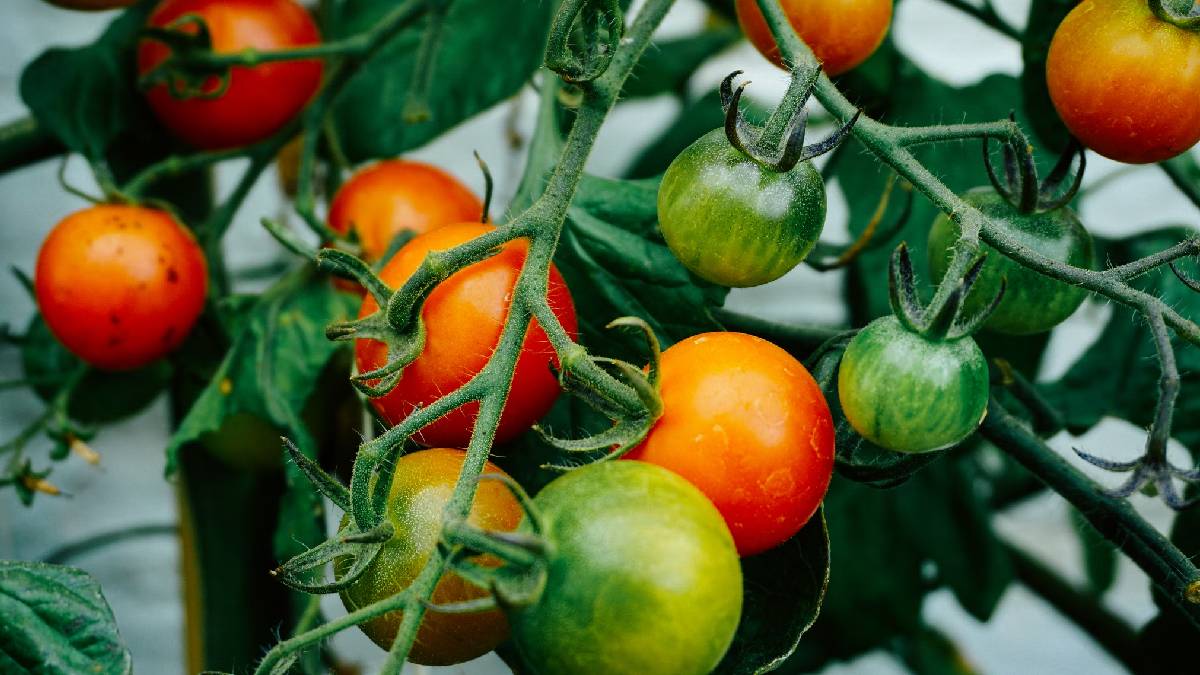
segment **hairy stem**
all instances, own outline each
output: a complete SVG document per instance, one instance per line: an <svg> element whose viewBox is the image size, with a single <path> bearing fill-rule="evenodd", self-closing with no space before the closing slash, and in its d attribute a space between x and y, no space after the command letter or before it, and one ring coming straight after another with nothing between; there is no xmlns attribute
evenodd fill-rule
<svg viewBox="0 0 1200 675"><path fill-rule="evenodd" d="M993 399L989 404L988 413L980 429L982 435L1034 474L1078 509L1094 528L1137 564L1194 625L1200 629L1200 605L1194 602L1200 598L1200 572L1187 556L1142 518L1126 500L1113 496L1089 478L1075 469Z"/></svg>

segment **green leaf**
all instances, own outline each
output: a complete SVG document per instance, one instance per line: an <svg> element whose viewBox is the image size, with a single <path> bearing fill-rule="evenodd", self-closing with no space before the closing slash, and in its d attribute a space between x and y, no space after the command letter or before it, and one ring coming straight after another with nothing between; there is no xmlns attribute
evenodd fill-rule
<svg viewBox="0 0 1200 675"><path fill-rule="evenodd" d="M151 3L142 3L119 16L94 44L77 48L50 48L24 68L20 82L21 97L42 126L48 130L70 150L94 159L102 157L112 141L125 132L156 126L150 119L141 96L135 87L135 52L137 35L151 9Z"/></svg>
<svg viewBox="0 0 1200 675"><path fill-rule="evenodd" d="M80 673L121 674L132 672L131 658L120 637L112 611L105 600L98 583L87 573L71 567L32 562L0 561L0 672L16 675L24 673L43 675L75 675Z"/></svg>
<svg viewBox="0 0 1200 675"><path fill-rule="evenodd" d="M721 24L695 35L652 43L634 69L622 92L625 98L649 97L667 93L686 93L687 84L693 74L702 63L718 54L741 39L741 32L735 25Z"/></svg>
<svg viewBox="0 0 1200 675"><path fill-rule="evenodd" d="M906 637L899 646L899 655L911 671L923 675L973 675L977 672L966 659L960 648L948 637L939 631L928 626L923 626L914 635Z"/></svg>
<svg viewBox="0 0 1200 675"><path fill-rule="evenodd" d="M516 93L541 64L551 15L556 3L539 0L456 0L450 5L433 69L427 100L433 114L428 122L409 124L403 122L419 44L427 22L423 20L400 33L358 72L339 96L333 111L345 153L353 161L392 156L423 145L454 126ZM347 0L336 10L334 38L344 38L366 30L397 5L395 0Z"/></svg>
<svg viewBox="0 0 1200 675"><path fill-rule="evenodd" d="M797 535L777 548L742 560L744 584L742 616L732 646L714 672L723 675L757 674L775 670L794 652L803 636L818 618L829 581L830 569L829 538L823 511L819 511Z"/></svg>
<svg viewBox="0 0 1200 675"><path fill-rule="evenodd" d="M906 485L904 498L897 505L910 543L936 565L938 580L950 588L963 608L980 621L988 620L1014 577L1008 555L992 529L989 506L976 489L983 477L970 456L948 458L919 473Z"/></svg>
<svg viewBox="0 0 1200 675"><path fill-rule="evenodd" d="M721 329L711 311L721 306L729 289L704 282L688 272L669 250L657 230L657 181L622 181L585 177L570 209L555 262L572 290L584 342L596 354L633 360L645 359L643 338L630 331L604 329L611 320L624 316L637 316L648 322L665 346L700 332Z"/></svg>
<svg viewBox="0 0 1200 675"><path fill-rule="evenodd" d="M1142 427L1149 427L1157 400L1159 372L1153 340L1145 321L1126 308L1113 304L1111 317L1101 335L1059 381L1043 386L1043 392L1048 402L1062 413L1068 430L1077 435L1084 433L1106 416L1115 416ZM1200 452L1200 397L1186 395L1200 387L1200 351L1178 337L1172 337L1185 395L1179 397L1174 418L1173 436L1195 453ZM1117 266L1162 250L1196 234L1194 229L1183 227L1169 227L1106 243L1102 258ZM1200 315L1200 296L1181 284L1168 269L1159 269L1133 281L1135 286L1161 298L1184 316ZM1181 267L1195 276L1195 265L1183 261Z"/></svg>
<svg viewBox="0 0 1200 675"><path fill-rule="evenodd" d="M1062 149L1066 144L1070 134L1059 117L1052 103L1047 86L1046 65L1049 45L1058 26L1080 0L1033 0L1030 7L1026 29L1022 39L1022 56L1024 67L1021 78L1021 87L1024 99L1024 109L1033 130L1044 144L1055 149Z"/></svg>
<svg viewBox="0 0 1200 675"><path fill-rule="evenodd" d="M76 388L68 404L68 413L72 419L86 425L109 423L136 414L152 403L165 388L173 370L168 361L160 360L134 371L114 372L90 370ZM34 390L44 400L49 401L66 381L78 365L80 361L55 339L39 314L30 322L22 348L22 366L25 377L34 383Z"/></svg>
<svg viewBox="0 0 1200 675"><path fill-rule="evenodd" d="M353 296L336 291L328 279L308 264L280 280L261 296L242 321L229 350L210 382L187 413L167 447L167 474L173 473L178 465L180 448L206 434L220 429L226 418L237 413L250 413L284 430L306 456L316 458L316 442L302 418L304 406L327 363L341 347L325 338L325 326L351 317ZM286 462L286 485L275 542L279 559L286 559L321 540L321 528L314 518L320 511L320 501L311 483L292 462Z"/></svg>
<svg viewBox="0 0 1200 675"><path fill-rule="evenodd" d="M832 658L848 658L884 645L896 635L913 633L920 624L920 610L928 585L922 575L923 556L910 540L899 509L900 502L912 494L909 483L893 490L877 490L835 476L824 502L824 509L829 531L832 573L830 585L818 620L784 668L784 672L815 670Z"/></svg>

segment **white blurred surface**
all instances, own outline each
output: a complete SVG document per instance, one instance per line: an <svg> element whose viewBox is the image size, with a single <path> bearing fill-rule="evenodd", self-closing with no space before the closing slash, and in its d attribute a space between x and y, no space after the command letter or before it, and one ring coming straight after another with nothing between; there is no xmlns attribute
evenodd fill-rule
<svg viewBox="0 0 1200 675"><path fill-rule="evenodd" d="M0 492L0 558L36 559L63 544L93 533L136 524L174 522L173 490L162 478L162 450L168 431L165 406L160 404L135 419L105 430L93 444L105 456L101 471L71 460L56 467L54 481L73 496L65 499L40 498L32 509L22 508L10 491ZM991 623L982 626L964 613L946 591L933 594L925 607L928 621L958 642L969 661L988 673L1120 673L1122 668L1086 637L1025 590L1014 585ZM182 672L178 561L175 541L162 537L119 545L73 561L99 578L140 672L167 675ZM902 49L929 70L956 83L969 83L993 71L1019 72L1018 46L934 0L905 0L894 25ZM24 114L16 91L19 69L48 44L84 44L100 31L107 17L58 11L35 0L5 0L0 3L0 121ZM85 205L57 188L51 162L0 179L0 263L30 271L41 238L59 218ZM1144 169L1126 177L1089 201L1082 217L1096 233L1109 234L1171 222L1196 222L1195 212L1155 169ZM498 176L498 205L514 190L518 160L508 155L503 132L510 109L503 104L413 155L440 164L476 187L479 181L470 150L480 150ZM839 277L802 267L774 285L735 293L731 303L740 309L779 320L841 321ZM1066 505L1057 497L1044 495L999 517L999 531L1070 578L1081 580L1080 554ZM676 104L664 98L618 109L601 135L589 168L597 174L614 175L675 116ZM280 198L270 175L261 181L237 219L227 244L231 265L245 268L275 257L278 248L257 224L259 217L280 212ZM756 96L771 99L782 93L786 79L744 44L703 66L697 78L707 87L736 67L746 70ZM1056 333L1044 376L1058 375L1093 338L1107 310L1090 304ZM1154 614L1144 574L1122 559L1117 585L1105 602L1137 626ZM1073 442L1118 459L1133 456L1142 443L1141 431L1119 422L1106 422L1082 440L1056 439L1055 445L1078 465L1068 448ZM41 409L30 394L0 391L0 438L9 438ZM0 282L0 321L22 328L31 313L32 303L13 280ZM335 639L337 651L373 669L383 655L356 630ZM696 0L680 0L662 30L683 35L704 21L704 11ZM875 654L829 669L836 673L894 673L903 671L888 655ZM833 239L846 238L844 196L833 193L827 235ZM1133 503L1160 528L1167 528L1171 514L1157 502L1137 495ZM464 666L425 672L468 673L505 672L494 656ZM1005 16L1019 25L1027 10L1027 0L997 2ZM0 351L0 380L20 376L13 350ZM1093 156L1088 183L1114 171L1119 166ZM72 162L67 177L78 186L92 185L81 162ZM519 117L521 129L529 130L534 106L527 92ZM227 189L238 173L235 165L222 170L220 184ZM329 614L341 613L340 603L334 598L325 604ZM1111 484L1114 477L1083 467L1100 481ZM1154 204L1152 216L1145 214L1144 204ZM1136 203L1124 196L1137 189Z"/></svg>

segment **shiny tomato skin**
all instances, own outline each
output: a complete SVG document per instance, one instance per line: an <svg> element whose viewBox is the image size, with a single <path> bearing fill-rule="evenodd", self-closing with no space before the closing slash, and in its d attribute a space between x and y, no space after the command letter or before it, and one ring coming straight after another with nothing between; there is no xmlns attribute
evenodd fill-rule
<svg viewBox="0 0 1200 675"><path fill-rule="evenodd" d="M146 92L148 102L158 117L169 130L189 144L202 149L223 149L247 145L267 138L294 118L314 95L319 86L323 68L320 60L268 62L251 68L238 66L231 69L228 89L217 98L196 97L182 100L171 97L166 84L157 85ZM186 15L197 15L206 20L216 53L227 53L247 49L275 51L320 43L317 26L304 8L293 0L162 0L148 19L149 26L163 27ZM137 61L139 74L146 74L167 57L170 50L162 43L144 38L139 45ZM219 84L216 77L206 84L206 90L216 92Z"/></svg>
<svg viewBox="0 0 1200 675"><path fill-rule="evenodd" d="M817 57L826 73L832 77L853 69L871 56L884 40L891 23L893 4L892 0L781 0L781 5L792 26ZM786 69L782 56L756 0L736 0L736 10L740 25L752 44L775 65Z"/></svg>
<svg viewBox="0 0 1200 675"><path fill-rule="evenodd" d="M363 249L365 260L376 261L383 257L396 235L407 230L419 235L444 225L481 220L483 206L478 197L452 175L432 165L408 160L383 160L360 170L341 186L330 205L329 225L335 231L346 235L353 228Z"/></svg>
<svg viewBox="0 0 1200 675"><path fill-rule="evenodd" d="M1181 154L1200 140L1200 34L1156 18L1145 0L1086 0L1071 11L1058 28L1050 45L1047 63L1047 82L1053 104L1071 133L1087 147L1111 159L1132 164L1155 163Z"/></svg>
<svg viewBox="0 0 1200 675"><path fill-rule="evenodd" d="M409 453L398 461L388 501L386 517L396 531L361 578L340 594L347 611L352 611L399 593L409 586L425 565L440 539L443 511L451 496L465 459L465 453L460 450L439 448ZM472 614L450 614L428 611L423 618L408 660L417 664L437 666L458 664L486 654L506 639L509 631L507 619L500 610ZM523 517L522 509L507 487L496 481L484 480L479 483L468 520L471 525L490 531L511 531L517 528ZM486 597L488 592L469 583L454 573L446 573L435 588L432 603L449 604ZM382 649L390 649L403 617L403 612L393 612L359 625L360 629ZM335 561L335 570L340 577L350 568L350 558ZM501 469L488 462L483 470L485 474L505 475ZM342 528L349 521L343 517Z"/></svg>
<svg viewBox="0 0 1200 675"><path fill-rule="evenodd" d="M141 367L169 353L183 341L204 308L207 285L207 265L201 250L191 233L165 211L135 206L99 205L76 212L63 220L50 232L39 253L35 274L35 290L38 306L49 328L68 350L93 366L106 370L127 370Z"/></svg>
<svg viewBox="0 0 1200 675"><path fill-rule="evenodd" d="M698 489L670 471L644 462L616 461L589 465L570 472L547 485L534 499L545 524L543 534L549 543L546 587L536 603L509 611L514 642L533 672L543 675L599 674L658 675L702 675L712 672L731 643L741 615L743 594L742 575L734 543L719 513Z"/></svg>
<svg viewBox="0 0 1200 675"><path fill-rule="evenodd" d="M727 522L741 556L767 551L794 536L815 513L827 490L833 472L835 432L830 410L817 383L802 364L781 348L761 338L734 332L700 334L674 345L662 354L660 390L664 413L641 444L626 457L660 465L688 479L715 504Z"/></svg>
<svg viewBox="0 0 1200 675"><path fill-rule="evenodd" d="M1004 298L984 326L990 330L1011 335L1031 335L1051 330L1074 313L1089 295L1087 290L1042 275L1008 258L987 244L981 244L981 249L988 255L980 274L963 304L963 313L976 315L988 309L1004 283ZM1009 238L1053 260L1077 267L1091 269L1095 264L1093 239L1074 212L1066 206L1050 211L1022 214L991 187L980 187L963 194L964 201L980 210ZM939 214L929 232L929 260L934 281L939 282L948 270L961 230L946 214Z"/></svg>
<svg viewBox="0 0 1200 675"><path fill-rule="evenodd" d="M419 357L405 368L398 385L385 396L370 401L382 417L392 425L401 422L417 405L426 406L464 384L484 367L497 346L515 285L529 245L522 239L507 243L500 253L454 274L430 293L422 311L426 331L425 348ZM534 321L527 332L515 369L511 390L495 436L497 444L523 433L550 409L560 390L550 367L557 362L552 346L541 327ZM438 228L415 238L400 249L379 274L383 281L393 288L401 286L419 266L429 251L448 250L495 229L489 224L461 223ZM425 445L465 447L469 441L479 404L471 404L461 407L424 428L415 438ZM547 296L551 307L569 335L577 334L577 322L572 298L558 270L551 266ZM356 341L357 366L362 373L385 365L388 348L379 341L360 339ZM359 316L367 316L379 308L372 296L365 297Z"/></svg>
<svg viewBox="0 0 1200 675"><path fill-rule="evenodd" d="M660 231L672 252L690 271L711 282L730 287L754 287L778 279L801 263L816 245L825 222L827 204L824 181L811 162L803 162L783 174L768 170L730 145L722 128L704 135L675 158L663 176L657 199Z"/></svg>
<svg viewBox="0 0 1200 675"><path fill-rule="evenodd" d="M860 435L878 446L899 452L920 453L946 449L963 441L975 431L985 416L989 395L989 372L986 358L971 336L948 340L933 340L908 330L892 315L876 320L861 330L849 344L842 358L838 376L839 399L846 418Z"/></svg>

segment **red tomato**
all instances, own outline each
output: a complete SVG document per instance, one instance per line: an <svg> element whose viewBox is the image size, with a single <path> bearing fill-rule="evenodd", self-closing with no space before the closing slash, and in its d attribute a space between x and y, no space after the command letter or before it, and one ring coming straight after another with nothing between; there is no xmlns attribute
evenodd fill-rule
<svg viewBox="0 0 1200 675"><path fill-rule="evenodd" d="M307 104L319 87L323 64L318 60L268 62L251 68L235 67L231 69L228 89L220 97L179 99L172 97L164 83L145 92L150 105L164 125L179 137L198 148L219 149L246 145L265 139L288 123ZM229 53L247 49L273 51L320 43L318 28L304 8L292 0L163 0L149 17L149 26L163 27L186 15L198 15L206 21L211 37L213 50L218 53ZM164 43L143 39L138 50L138 73L145 74L168 57L169 49ZM215 76L206 85L206 90L216 92L220 86ZM195 33L195 25L187 25L184 29Z"/></svg>
<svg viewBox="0 0 1200 675"><path fill-rule="evenodd" d="M102 205L80 210L61 221L51 232L39 252L35 275L35 294L40 311L51 331L70 351L97 368L117 370L137 368L166 355L183 341L204 308L207 283L206 261L192 234L165 211L134 206Z"/></svg>
<svg viewBox="0 0 1200 675"><path fill-rule="evenodd" d="M348 233L353 225L368 262L381 259L396 235L405 230L421 234L443 225L480 220L483 206L480 200L465 186L449 173L429 164L403 160L385 160L358 171L339 189L330 206L329 224L332 229L343 234Z"/></svg>
<svg viewBox="0 0 1200 675"><path fill-rule="evenodd" d="M406 367L398 385L385 396L371 401L375 408L392 425L406 418L416 406L426 406L465 383L486 365L499 341L513 291L528 248L526 241L518 240L505 245L499 254L460 271L438 286L429 296L422 310L426 331L425 349L417 359ZM542 328L535 321L529 328L515 370L510 393L496 435L496 442L504 442L524 432L550 409L560 389L550 367L556 360L554 351ZM495 229L489 224L461 223L442 227L417 237L401 248L380 273L382 280L394 289L403 284L414 272L430 251L448 250ZM462 407L424 428L415 438L426 445L466 447L478 409L477 403ZM551 266L547 299L564 328L573 335L578 331L572 298L559 272ZM387 348L382 342L360 338L355 345L359 372L366 372L386 365ZM375 312L379 306L369 294L360 309L360 317Z"/></svg>
<svg viewBox="0 0 1200 675"><path fill-rule="evenodd" d="M1047 65L1047 82L1055 108L1071 132L1087 147L1114 160L1134 164L1158 162L1180 154L1200 141L1200 34L1157 19L1144 0L1087 0L1075 8L1058 27L1049 49Z"/></svg>
<svg viewBox="0 0 1200 675"><path fill-rule="evenodd" d="M835 432L831 414L819 386L802 364L782 349L765 340L741 333L706 333L682 341L662 353L660 394L665 411L643 442L625 457L656 464L671 470L689 480L712 500L727 522L740 555L746 556L773 548L794 536L815 513L827 490L833 472Z"/></svg>
<svg viewBox="0 0 1200 675"><path fill-rule="evenodd" d="M865 61L880 46L890 26L893 7L893 0L781 0L782 7L796 33L812 50L829 76L834 76L850 70ZM736 10L742 29L758 51L778 66L785 68L778 46L755 0L736 0Z"/></svg>

